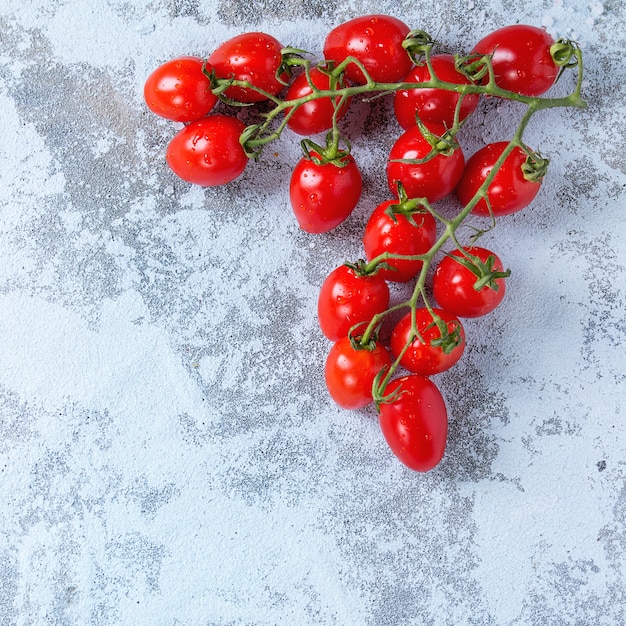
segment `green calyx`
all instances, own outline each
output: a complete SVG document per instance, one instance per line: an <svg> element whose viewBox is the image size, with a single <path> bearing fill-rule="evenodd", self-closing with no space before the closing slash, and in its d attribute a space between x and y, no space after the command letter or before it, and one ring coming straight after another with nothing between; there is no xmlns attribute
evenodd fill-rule
<svg viewBox="0 0 626 626"><path fill-rule="evenodd" d="M375 275L378 270L378 266L373 266L364 259L359 259L355 262L350 262L346 261L344 265L352 270L356 276L365 277Z"/></svg>
<svg viewBox="0 0 626 626"><path fill-rule="evenodd" d="M424 58L428 57L432 48L435 44L435 40L426 32L418 29L409 32L402 43L403 48L404 48L415 63L420 63Z"/></svg>
<svg viewBox="0 0 626 626"><path fill-rule="evenodd" d="M348 158L351 151L351 145L347 140L343 140L345 147L341 149L339 145L340 141L339 135L331 130L326 136L326 146L322 146L307 137L301 141L301 145L304 157L317 165L324 165L331 164L341 168L347 166L350 161Z"/></svg>
<svg viewBox="0 0 626 626"><path fill-rule="evenodd" d="M444 354L449 354L462 343L463 339L461 333L460 326L457 325L451 330L446 322L438 316L434 316L433 321L426 329L436 326L440 334L440 337L434 338L430 341L430 345L441 348Z"/></svg>
<svg viewBox="0 0 626 626"><path fill-rule="evenodd" d="M398 199L397 203L390 204L384 212L395 222L397 222L397 217L402 216L413 226L418 227L422 224L416 221L415 216L424 215L428 213L428 201L424 198L409 198L401 182L397 180L397 195Z"/></svg>
<svg viewBox="0 0 626 626"><path fill-rule="evenodd" d="M547 173L549 164L549 159L543 157L537 152L528 151L527 157L521 168L525 179L531 182L540 183Z"/></svg>
<svg viewBox="0 0 626 626"><path fill-rule="evenodd" d="M578 44L568 39L560 38L550 47L550 54L555 64L561 68L571 68L577 66L576 52L579 48Z"/></svg>
<svg viewBox="0 0 626 626"><path fill-rule="evenodd" d="M508 270L504 271L495 269L496 257L493 255L489 255L484 262L478 257L470 254L464 250L462 255L455 255L450 257L462 265L476 276L477 279L473 286L474 290L479 291L486 287L498 292L499 286L497 280L509 277L511 272Z"/></svg>

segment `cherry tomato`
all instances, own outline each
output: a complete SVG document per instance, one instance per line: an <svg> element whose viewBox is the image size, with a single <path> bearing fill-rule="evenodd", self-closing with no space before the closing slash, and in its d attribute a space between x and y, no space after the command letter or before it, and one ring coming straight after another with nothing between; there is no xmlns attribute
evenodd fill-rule
<svg viewBox="0 0 626 626"><path fill-rule="evenodd" d="M406 131L416 125L416 115L427 126L434 123L449 128L453 126L455 113L460 94L448 90L432 88L417 88L397 91L394 96L394 112L399 123ZM432 67L437 78L443 81L462 85L472 83L465 76L456 70L454 55L441 54L431 56ZM413 67L411 71L404 77L403 81L414 83L423 83L432 79L426 62ZM459 112L459 121L466 119L477 107L480 97L476 94L464 95Z"/></svg>
<svg viewBox="0 0 626 626"><path fill-rule="evenodd" d="M300 228L309 233L322 233L330 231L346 219L352 212L358 203L362 189L362 176L351 154L343 158L343 163L340 167L333 162L317 164L314 159L319 159L319 154L311 152L312 159L302 158L293 170L290 182L290 201Z"/></svg>
<svg viewBox="0 0 626 626"><path fill-rule="evenodd" d="M321 287L318 299L318 316L320 328L325 336L332 341L337 341L348 334L349 330L354 326L362 322L369 322L375 314L384 312L388 308L390 296L389 288L385 280L378 275L362 275L347 265L341 265L330 273L324 281Z"/></svg>
<svg viewBox="0 0 626 626"><path fill-rule="evenodd" d="M289 118L287 124L291 130L301 135L308 136L327 131L332 128L335 105L339 106L340 96L333 100L329 97L315 99L300 105ZM289 101L305 97L312 93L312 89L305 74L300 74L293 82L287 92L285 100ZM330 86L330 77L315 67L310 70L310 79L314 86L321 90L328 90ZM348 109L350 99L346 99L341 105L337 113L338 120L344 116ZM342 87L345 83L339 83L338 88Z"/></svg>
<svg viewBox="0 0 626 626"><path fill-rule="evenodd" d="M244 123L234 117L218 114L213 114L189 124L176 134L168 145L166 159L170 167L179 177L188 182L204 186L215 186L230 182L239 176L245 169L248 159L239 141L239 137L245 128Z"/></svg>
<svg viewBox="0 0 626 626"><path fill-rule="evenodd" d="M479 41L474 47L473 52L482 55L491 55L496 84L501 88L527 96L539 96L549 90L556 81L559 69L551 55L550 48L555 43L553 38L542 28L526 25L513 25L496 30Z"/></svg>
<svg viewBox="0 0 626 626"><path fill-rule="evenodd" d="M277 95L283 88L288 75L280 73L281 79L276 78L282 63L281 51L283 47L281 43L270 35L260 32L247 32L234 37L223 43L210 55L208 62L214 67L216 76L223 79L232 78L236 80L246 81L272 95ZM225 90L225 96L238 102L249 103L264 101L268 97L251 88L245 88L234 86Z"/></svg>
<svg viewBox="0 0 626 626"><path fill-rule="evenodd" d="M470 318L482 316L494 310L504 298L506 289L504 278L500 277L494 278L492 282L477 290L475 285L480 278L456 259L465 258L459 250L455 250L442 259L435 270L432 283L433 295L440 306L458 316ZM489 257L493 257L493 271L499 273L503 271L503 264L497 255L485 248L474 246L465 249L467 253L477 258L483 265Z"/></svg>
<svg viewBox="0 0 626 626"><path fill-rule="evenodd" d="M400 163L393 160L410 159L419 160L424 159L430 154L433 148L418 126L414 126L402 134L391 149L386 171L390 190L394 192L400 182L409 198L425 198L432 203L445 197L456 187L462 175L465 161L462 149L458 146L453 148L450 154L446 155L442 153L437 154L422 163ZM444 126L433 125L428 129L437 136L443 136L445 132Z"/></svg>
<svg viewBox="0 0 626 626"><path fill-rule="evenodd" d="M483 197L474 207L473 213L483 216L490 216L489 206L494 216L501 216L511 214L524 208L530 204L537 194L541 186L541 177L537 180L529 180L524 175L523 166L527 160L527 154L520 148L516 146L506 159L494 177L487 190L489 205ZM466 205L474 196L492 170L494 165L509 143L505 141L486 145L468 159L463 175L456 190L457 195L462 204Z"/></svg>
<svg viewBox="0 0 626 626"><path fill-rule="evenodd" d="M412 61L401 44L410 30L406 24L391 16L377 14L354 18L334 28L328 35L324 44L324 58L340 63L350 56L359 60L375 82L397 82L405 76L412 66ZM366 84L365 75L355 63L349 63L344 73L348 80L358 84Z"/></svg>
<svg viewBox="0 0 626 626"><path fill-rule="evenodd" d="M363 243L368 262L385 252L403 255L419 255L428 252L435 243L437 231L436 220L431 214L424 210L406 215L400 212L394 212L393 208L399 206L397 200L388 200L378 205L369 218L364 230ZM382 268L376 273L387 280L398 282L406 282L416 276L423 264L421 260L390 259L384 262L392 269Z"/></svg>
<svg viewBox="0 0 626 626"><path fill-rule="evenodd" d="M355 348L350 337L346 336L337 341L331 349L326 360L324 373L327 387L332 399L341 407L347 409L360 409L372 403L372 387L375 377L383 368L391 366L391 356L383 344L377 341L371 341L369 346Z"/></svg>
<svg viewBox="0 0 626 626"><path fill-rule="evenodd" d="M212 110L218 99L212 92L210 82L206 75L202 72L204 62L200 57L184 56L169 61L161 65L152 72L144 84L144 98L149 109L154 113L164 118L179 122L190 122L205 116ZM207 66L207 71L211 72L211 67Z"/></svg>
<svg viewBox="0 0 626 626"><path fill-rule="evenodd" d="M379 419L382 432L390 448L403 464L415 471L424 472L431 470L440 462L444 455L447 441L448 421L446 405L440 391L432 381L418 374L412 374L392 380L387 386L384 393L384 398L391 398L394 392L398 391L396 398L388 402L381 402Z"/></svg>
<svg viewBox="0 0 626 626"><path fill-rule="evenodd" d="M415 311L416 328L424 341L422 342L419 337L413 337L411 311L397 322L392 332L390 346L394 356L398 357L406 345L410 343L409 347L404 353L400 362L403 367L413 373L429 376L443 372L453 366L462 356L465 346L465 338L463 326L458 318L448 311L435 308L434 312L440 317L447 330L447 344L437 345L442 339L442 333L435 323L429 309L421 308Z"/></svg>

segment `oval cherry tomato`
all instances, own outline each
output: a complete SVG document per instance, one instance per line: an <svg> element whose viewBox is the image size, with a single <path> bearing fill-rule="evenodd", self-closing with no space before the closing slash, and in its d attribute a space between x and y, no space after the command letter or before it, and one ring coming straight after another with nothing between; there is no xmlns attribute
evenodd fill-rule
<svg viewBox="0 0 626 626"><path fill-rule="evenodd" d="M505 296L506 286L503 278L495 278L490 285L485 285L478 290L474 287L479 279L477 275L457 260L466 258L459 250L454 250L439 263L433 275L432 288L435 299L441 307L460 317L480 317L494 310L501 302ZM493 272L503 272L502 262L497 255L485 248L475 246L465 248L467 253L477 258L479 262L484 263L493 256Z"/></svg>
<svg viewBox="0 0 626 626"><path fill-rule="evenodd" d="M473 52L482 55L491 55L496 84L504 89L527 96L538 96L546 92L555 83L559 70L550 53L551 46L555 43L553 38L542 28L526 25L512 25L494 31L479 41L474 47Z"/></svg>
<svg viewBox="0 0 626 626"><path fill-rule="evenodd" d="M380 404L380 424L382 432L390 448L403 464L415 471L425 472L434 468L443 458L447 442L448 420L445 402L439 390L431 380L417 374L410 375L392 380L387 386L384 393L384 398L391 398L393 393L398 390L397 398Z"/></svg>
<svg viewBox="0 0 626 626"><path fill-rule="evenodd" d="M391 16L377 14L358 17L339 25L328 34L324 44L324 58L340 63L350 56L359 60L375 82L390 82L399 81L410 69L413 62L401 44L410 30L406 24ZM356 64L351 63L346 67L345 75L348 80L358 84L366 84L364 74Z"/></svg>
<svg viewBox="0 0 626 626"><path fill-rule="evenodd" d="M446 310L435 308L434 312L440 317L448 332L448 343L443 345L436 345L442 338L442 333L435 323L431 314L426 308L420 308L415 311L416 328L424 342L418 337L413 337L411 312L407 313L395 326L392 332L390 343L391 350L395 357L399 356L406 345L410 344L408 348L403 355L400 363L404 368L414 373L429 376L443 372L452 367L462 356L465 346L465 338L463 326L458 318L453 314Z"/></svg>
<svg viewBox="0 0 626 626"><path fill-rule="evenodd" d="M214 186L231 182L243 172L249 160L238 140L245 127L244 123L234 117L218 114L213 114L189 124L174 136L167 148L166 157L169 166L179 177L188 182L204 186Z"/></svg>
<svg viewBox="0 0 626 626"><path fill-rule="evenodd" d="M190 122L205 116L212 110L218 99L212 92L209 79L203 72L204 61L199 57L183 56L169 61L161 65L152 72L144 84L144 99L149 109L156 114L164 118L179 122ZM207 71L211 72L211 67L207 66Z"/></svg>
<svg viewBox="0 0 626 626"><path fill-rule="evenodd" d="M431 152L433 147L425 137L419 127L415 126L404 132L395 143L390 152L386 170L389 187L392 192L396 191L399 181L403 186L408 198L426 198L429 202L433 203L447 196L457 185L462 175L465 161L461 148L457 146L448 156L440 153L422 163L406 163L394 162L395 160L408 159L418 160L425 159ZM443 136L445 132L444 126L432 125L429 130L438 136Z"/></svg>
<svg viewBox="0 0 626 626"><path fill-rule="evenodd" d="M427 127L431 124L440 124L447 128L452 127L460 94L448 90L432 88L417 88L397 91L394 96L394 112L399 123L406 131L416 125L416 115ZM437 78L443 81L459 84L471 84L470 80L456 70L454 55L441 54L431 56L433 69ZM403 80L404 82L419 83L428 82L431 78L427 63L422 63L413 67ZM480 97L476 94L464 95L459 112L459 121L466 119L477 107Z"/></svg>
<svg viewBox="0 0 626 626"><path fill-rule="evenodd" d="M334 105L332 99L328 97L315 99L300 105L289 118L287 124L290 129L298 134L308 136L327 131L332 128L335 106L340 106L340 96L334 99ZM293 82L287 92L285 100L289 101L305 97L312 93L312 89L305 74L300 74ZM320 90L330 90L330 77L315 67L310 70L310 79L314 86ZM346 99L341 105L337 113L337 120L341 119L348 110L350 99ZM342 88L343 83L339 83L337 87Z"/></svg>
<svg viewBox="0 0 626 626"><path fill-rule="evenodd" d="M520 148L516 146L506 159L494 177L488 188L487 194L489 201L488 205L483 197L474 207L473 213L483 216L490 216L489 207L495 217L511 214L528 206L536 196L541 186L541 177L537 180L529 180L524 175L523 166L527 160L527 154ZM486 145L468 159L463 175L456 190L457 195L462 204L466 205L474 196L492 170L494 165L509 143L505 141Z"/></svg>
<svg viewBox="0 0 626 626"><path fill-rule="evenodd" d="M309 233L322 233L330 231L346 219L352 212L358 203L362 189L362 177L352 155L343 158L344 165L340 166L332 162L320 164L309 158L302 158L293 170L290 182L290 202L300 228ZM320 158L316 153L310 152L313 158Z"/></svg>
<svg viewBox="0 0 626 626"><path fill-rule="evenodd" d="M348 334L349 330L354 326L362 322L369 322L373 316L386 310L389 304L390 294L388 284L379 275L360 275L353 268L343 264L331 272L324 281L321 287L318 299L318 318L320 327L324 335L332 341L337 341Z"/></svg>
<svg viewBox="0 0 626 626"><path fill-rule="evenodd" d="M382 369L391 365L391 356L383 344L377 341L372 341L369 346L355 348L350 338L346 336L337 341L331 349L326 360L324 373L327 387L332 399L341 407L347 409L360 409L372 403L372 387L375 377Z"/></svg>
<svg viewBox="0 0 626 626"><path fill-rule="evenodd" d="M437 227L435 218L425 210L406 215L399 212L394 212L393 208L399 206L397 200L389 200L378 205L369 218L364 231L363 242L366 256L369 261L386 252L403 255L420 255L428 252L435 243L437 232ZM392 269L382 268L378 270L377 274L387 280L398 282L405 282L415 277L424 263L420 260L390 259L384 262Z"/></svg>
<svg viewBox="0 0 626 626"><path fill-rule="evenodd" d="M272 95L276 95L285 87L282 81L286 81L287 77L286 73L281 74L281 81L277 78L282 62L281 51L283 47L279 41L270 35L260 32L247 32L234 37L223 43L213 51L208 60L213 67L217 77L222 79L233 78L237 80L246 81ZM266 96L251 88L232 86L225 90L226 97L241 103L252 103L267 100Z"/></svg>

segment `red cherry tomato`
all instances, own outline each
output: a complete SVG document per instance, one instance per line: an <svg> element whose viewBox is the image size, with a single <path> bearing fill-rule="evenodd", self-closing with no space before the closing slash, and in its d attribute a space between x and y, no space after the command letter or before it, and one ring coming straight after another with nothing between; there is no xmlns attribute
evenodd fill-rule
<svg viewBox="0 0 626 626"><path fill-rule="evenodd" d="M247 32L234 37L223 43L210 55L208 62L214 67L216 76L223 79L233 78L237 80L246 81L272 95L277 95L284 87L283 83L287 78L286 73L281 74L281 81L277 78L282 62L281 51L283 47L279 41L270 35L260 32ZM232 86L225 90L226 97L241 103L252 103L267 100L266 96L251 88Z"/></svg>
<svg viewBox="0 0 626 626"><path fill-rule="evenodd" d="M218 99L212 92L210 82L202 70L205 62L199 57L184 56L168 61L154 70L147 79L144 85L144 99L149 109L154 113L164 118L179 122L190 122L205 116L212 110ZM207 71L211 72L211 67L207 66Z"/></svg>
<svg viewBox="0 0 626 626"><path fill-rule="evenodd" d="M432 287L434 298L441 307L451 312L457 316L470 318L482 316L494 310L504 298L506 289L504 278L495 278L492 285L485 285L476 290L476 284L479 279L477 275L457 260L466 258L459 250L454 250L439 263L433 275ZM489 257L493 257L493 272L503 272L503 266L499 257L487 249L474 246L465 249L467 253L477 258L479 262L485 263Z"/></svg>
<svg viewBox="0 0 626 626"><path fill-rule="evenodd" d="M376 14L358 17L339 25L328 34L324 44L324 58L340 63L350 56L359 60L375 82L390 82L399 81L411 69L412 61L401 44L410 30L406 24L394 17ZM345 75L350 81L359 84L366 84L364 74L356 64L350 63L346 68Z"/></svg>
<svg viewBox="0 0 626 626"><path fill-rule="evenodd" d="M445 452L448 428L448 420L445 402L439 390L431 380L416 373L390 381L384 392L384 398L391 398L395 391L399 392L393 401L380 403L380 424L382 432L390 448L403 464L415 471L425 472L434 468L441 460Z"/></svg>
<svg viewBox="0 0 626 626"><path fill-rule="evenodd" d="M482 55L491 55L496 84L501 88L527 96L539 96L549 90L556 81L559 69L551 55L550 48L555 43L553 38L542 28L526 25L513 25L496 30L479 41L474 47L473 52Z"/></svg>
<svg viewBox="0 0 626 626"><path fill-rule="evenodd" d="M419 308L415 314L416 327L424 342L417 337L410 341L413 336L411 312L407 313L395 326L392 332L390 344L393 355L398 357L408 343L409 347L404 353L400 362L403 367L413 373L429 376L443 372L452 367L462 356L465 346L465 337L463 327L460 321L454 314L442 309L434 309L435 313L439 316L447 329L449 345L445 351L443 346L437 344L437 340L441 341L442 333L435 323L431 314L426 308Z"/></svg>
<svg viewBox="0 0 626 626"><path fill-rule="evenodd" d="M424 159L430 154L433 148L422 132L419 127L415 126L402 134L391 149L386 171L390 190L394 193L400 181L409 198L426 198L429 202L433 203L447 196L457 185L462 175L465 161L462 149L458 146L452 150L451 154L446 155L440 153L421 163L402 163L393 161L405 159L419 160ZM428 129L438 136L443 136L445 132L444 126L433 125Z"/></svg>
<svg viewBox="0 0 626 626"><path fill-rule="evenodd" d="M416 115L427 127L431 124L440 124L448 128L453 126L456 107L461 95L449 90L430 88L419 88L397 91L394 96L394 112L399 123L406 131L416 125ZM454 56L448 54L432 55L431 60L436 77L443 81L462 85L472 83L465 76L456 70ZM423 83L429 81L431 77L427 64L423 63L416 66L404 77L403 81L413 83ZM459 121L466 119L477 107L480 97L476 94L470 94L463 97L459 112Z"/></svg>
<svg viewBox="0 0 626 626"><path fill-rule="evenodd" d="M391 356L382 343L373 340L369 346L355 348L350 338L346 336L338 340L331 349L326 360L324 373L327 388L333 400L341 407L347 409L357 409L365 407L372 402L372 387L375 377L382 369L391 365Z"/></svg>
<svg viewBox="0 0 626 626"><path fill-rule="evenodd" d="M436 220L431 214L424 210L408 215L393 211L393 207L399 207L397 200L389 200L378 205L369 218L364 231L363 242L366 256L369 261L386 252L403 255L420 255L428 252L435 243L437 231ZM392 269L382 268L378 270L377 274L387 280L398 282L405 282L415 277L424 263L420 260L390 259L384 262Z"/></svg>
<svg viewBox="0 0 626 626"><path fill-rule="evenodd" d="M388 308L390 296L389 288L386 282L379 275L361 275L353 268L343 264L331 272L324 281L321 287L318 299L318 316L320 328L325 336L332 341L337 341L348 334L349 330L354 326L362 322L369 322L375 314L384 312Z"/></svg>
<svg viewBox="0 0 626 626"><path fill-rule="evenodd" d="M511 214L524 208L532 202L541 187L541 179L535 180L529 180L524 175L523 166L527 160L527 155L520 147L515 147L507 157L490 184L487 192L489 204L483 198L474 206L473 213L483 216L490 216L489 207L495 217ZM492 170L494 165L509 144L505 141L486 145L468 159L463 175L456 190L457 196L463 205L467 205L477 192Z"/></svg>
<svg viewBox="0 0 626 626"><path fill-rule="evenodd" d="M313 159L302 158L293 170L290 182L290 202L300 228L309 233L322 233L330 231L346 219L352 212L358 203L362 189L362 177L352 155L344 157L342 167L332 162L318 164ZM320 157L315 152L310 153L314 159Z"/></svg>
<svg viewBox="0 0 626 626"><path fill-rule="evenodd" d="M204 186L215 186L230 182L239 176L245 169L248 159L239 141L239 137L245 128L244 123L234 117L218 114L213 114L191 123L177 133L168 145L166 159L170 167L179 177L188 182Z"/></svg>
<svg viewBox="0 0 626 626"><path fill-rule="evenodd" d="M327 131L332 128L335 106L339 106L340 97L335 98L335 105L329 97L315 99L300 105L289 118L287 124L291 130L301 135L308 136ZM289 101L308 96L312 93L312 89L305 74L301 74L293 82L287 92L285 100ZM330 90L330 77L316 68L312 68L310 72L310 79L314 86L321 90ZM341 119L348 110L350 99L346 99L341 105L337 113L337 120ZM339 83L338 88L342 87L344 83Z"/></svg>

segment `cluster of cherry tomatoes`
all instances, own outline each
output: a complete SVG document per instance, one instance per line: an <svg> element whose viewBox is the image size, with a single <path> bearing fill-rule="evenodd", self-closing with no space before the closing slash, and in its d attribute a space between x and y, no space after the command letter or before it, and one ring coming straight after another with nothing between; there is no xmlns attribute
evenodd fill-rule
<svg viewBox="0 0 626 626"><path fill-rule="evenodd" d="M521 210L536 197L548 162L521 142L525 120L512 140L487 144L466 160L456 136L483 96L515 99L537 109L540 97L555 83L562 68L576 65L577 53L570 42L556 41L542 29L521 24L494 31L475 44L469 55L432 54L433 43L423 31L412 31L401 20L380 14L351 19L332 30L324 42L323 59L314 65L299 50L289 49L265 32L244 33L221 44L208 58L180 57L158 67L145 82L144 95L148 107L158 115L185 124L169 143L165 159L174 172L185 181L205 186L223 185L237 178L265 144L275 139L286 127L302 137L303 157L295 166L290 181L290 201L300 228L310 233L325 233L347 219L359 201L363 187L359 167L339 131L339 122L348 112L353 98L378 92L389 92L401 132L389 155L385 172L391 198L374 209L363 231L364 259L337 267L326 278L319 293L318 316L321 330L333 344L325 363L325 380L331 396L343 408L356 409L376 402L383 434L398 459L413 470L428 471L440 462L446 447L448 420L445 402L431 377L451 368L462 356L466 342L462 319L482 316L494 310L504 297L506 272L497 254L473 242L461 246L455 231L469 213L492 219ZM412 298L390 306L389 282L416 283ZM455 218L441 216L436 203L454 192L462 208ZM237 115L241 106L261 105L260 122L247 127ZM407 309L391 329L389 347L378 339L382 325L403 307ZM430 286L426 287L426 270L437 261ZM324 143L315 143L311 137L325 133ZM454 245L446 253L442 247L447 241Z"/></svg>

